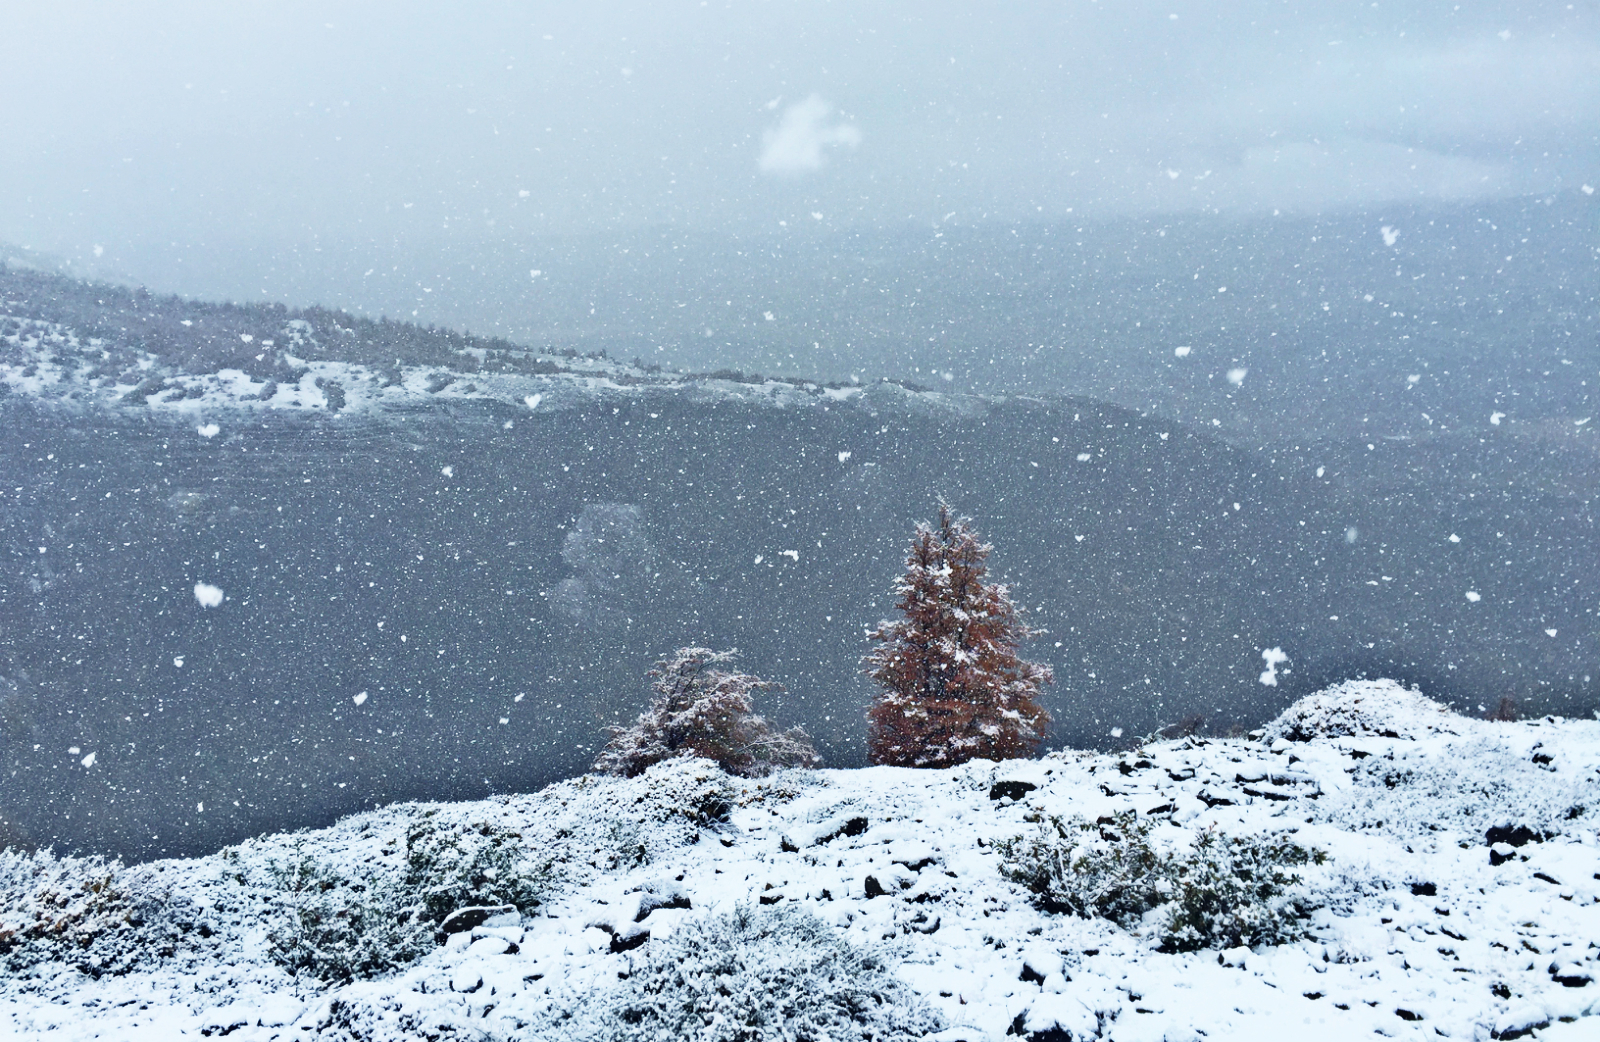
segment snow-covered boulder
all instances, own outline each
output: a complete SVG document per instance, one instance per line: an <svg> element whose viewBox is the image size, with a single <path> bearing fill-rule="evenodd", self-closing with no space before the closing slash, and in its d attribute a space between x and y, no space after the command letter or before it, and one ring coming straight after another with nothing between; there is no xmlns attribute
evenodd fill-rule
<svg viewBox="0 0 1600 1042"><path fill-rule="evenodd" d="M1299 742L1320 738L1347 736L1366 736L1396 739L1415 739L1429 735L1462 733L1464 720L1445 705L1389 679L1346 681L1300 699L1267 725L1263 739L1270 744L1280 739Z"/></svg>

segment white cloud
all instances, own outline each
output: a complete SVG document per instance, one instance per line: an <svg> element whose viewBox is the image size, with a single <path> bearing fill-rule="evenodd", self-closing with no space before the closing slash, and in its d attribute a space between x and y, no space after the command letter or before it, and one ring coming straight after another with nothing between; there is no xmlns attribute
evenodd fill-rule
<svg viewBox="0 0 1600 1042"><path fill-rule="evenodd" d="M818 169L824 164L824 148L834 146L855 147L861 140L860 131L852 125L841 123L829 125L828 119L832 112L831 107L817 94L787 107L776 129L769 129L763 136L764 147L758 162L763 172L792 175Z"/></svg>

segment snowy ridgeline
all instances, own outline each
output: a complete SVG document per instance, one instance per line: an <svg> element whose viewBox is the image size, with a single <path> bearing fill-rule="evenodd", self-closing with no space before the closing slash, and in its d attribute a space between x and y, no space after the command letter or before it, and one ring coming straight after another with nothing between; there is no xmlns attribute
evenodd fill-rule
<svg viewBox="0 0 1600 1042"><path fill-rule="evenodd" d="M7 961L0 1010L5 1037L172 1039L184 1032L244 1039L925 1038L945 1040L1278 1038L1594 1038L1600 1006L1600 722L1551 719L1499 724L1464 719L1390 682L1359 682L1301 700L1255 741L1191 739L1148 743L1121 754L1058 753L1039 761L976 762L945 770L786 771L758 780L731 779L704 760L672 760L633 780L585 776L530 794L467 804L397 806L349 818L322 832L264 837L203 859L120 866L11 855L0 866L0 950Z"/></svg>
<svg viewBox="0 0 1600 1042"><path fill-rule="evenodd" d="M502 362L480 350L457 350L448 364L369 364L320 358L328 352L318 338L329 335L302 319L289 320L274 337L222 332L220 337L237 337L246 363L202 372L191 371L137 345L88 336L62 324L0 313L0 394L13 393L59 408L138 408L179 421L266 410L331 415L355 415L413 408L426 402L479 401L527 409L558 410L610 395L689 390L710 397L792 404L846 400L864 393L864 388L788 379L765 379L727 369L707 374L686 374L583 355L546 357L519 351ZM965 411L983 408L980 399L923 391L914 395L928 407ZM878 389L900 398L912 393L891 382Z"/></svg>

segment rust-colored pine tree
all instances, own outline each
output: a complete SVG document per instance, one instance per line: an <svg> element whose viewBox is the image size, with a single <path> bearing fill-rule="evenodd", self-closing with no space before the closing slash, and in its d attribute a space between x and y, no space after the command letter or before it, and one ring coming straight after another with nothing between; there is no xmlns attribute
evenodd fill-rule
<svg viewBox="0 0 1600 1042"><path fill-rule="evenodd" d="M882 621L870 637L880 644L866 659L867 673L885 689L869 709L868 753L872 763L933 768L950 766L976 758L1003 759L1031 756L1041 741L1050 718L1038 701L1042 686L1054 680L1050 667L1020 659L1017 645L1038 633L1025 625L1005 586L984 581L991 546L981 543L969 519L956 517L941 503L937 528L919 523L907 558L905 575L896 583L900 619Z"/></svg>

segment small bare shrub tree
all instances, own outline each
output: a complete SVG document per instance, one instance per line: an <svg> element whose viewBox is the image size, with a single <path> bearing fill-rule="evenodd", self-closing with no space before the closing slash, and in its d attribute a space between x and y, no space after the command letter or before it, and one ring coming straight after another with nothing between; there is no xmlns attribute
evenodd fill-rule
<svg viewBox="0 0 1600 1042"><path fill-rule="evenodd" d="M655 763L678 757L702 757L715 761L728 773L749 776L764 774L781 767L815 765L820 759L804 729L797 727L779 733L753 711L752 696L759 691L782 691L781 685L741 672L732 672L716 667L735 658L736 651L718 652L699 647L680 648L671 658L659 661L649 672L653 694L651 706L631 727L609 727L609 741L594 763L595 770L630 777L638 776Z"/></svg>

